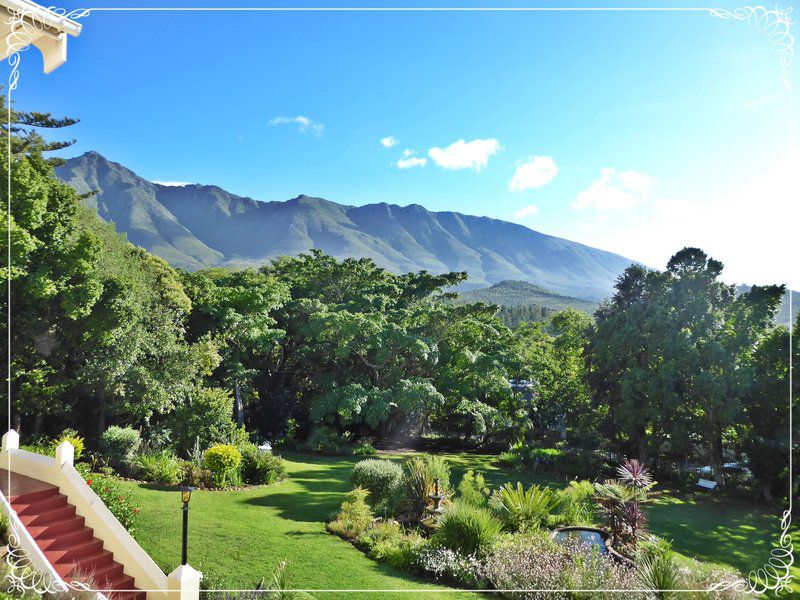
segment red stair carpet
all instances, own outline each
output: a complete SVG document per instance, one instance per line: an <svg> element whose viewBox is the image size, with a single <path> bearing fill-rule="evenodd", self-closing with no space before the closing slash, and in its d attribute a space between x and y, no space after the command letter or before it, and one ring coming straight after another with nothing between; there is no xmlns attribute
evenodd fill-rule
<svg viewBox="0 0 800 600"><path fill-rule="evenodd" d="M94 588L100 590L112 600L146 600L146 593L136 590L133 578L125 574L122 565L115 561L112 553L104 549L102 540L94 537L92 529L85 526L83 517L77 517L75 507L67 503L67 497L59 493L58 487L15 473L12 475L10 503L25 527L61 578L68 582L81 580L90 577L94 584ZM8 472L0 469L0 479L3 488L7 486Z"/></svg>

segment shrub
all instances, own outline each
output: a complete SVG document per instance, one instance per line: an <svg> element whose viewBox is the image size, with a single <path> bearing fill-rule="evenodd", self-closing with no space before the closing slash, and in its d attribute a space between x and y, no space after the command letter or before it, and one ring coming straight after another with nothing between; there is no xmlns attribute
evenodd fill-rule
<svg viewBox="0 0 800 600"><path fill-rule="evenodd" d="M596 479L605 469L605 461L596 452L577 449L545 448L531 447L518 443L509 450L500 454L497 460L499 465L529 472L546 472L578 478Z"/></svg>
<svg viewBox="0 0 800 600"><path fill-rule="evenodd" d="M480 589L486 586L481 562L473 556L464 556L450 549L439 546L423 546L416 552L415 563L416 568L428 574L438 581L459 585L472 589Z"/></svg>
<svg viewBox="0 0 800 600"><path fill-rule="evenodd" d="M224 488L230 483L235 483L238 475L238 469L242 461L242 454L235 446L226 444L217 444L208 449L204 454L203 461L203 466L211 471L215 485Z"/></svg>
<svg viewBox="0 0 800 600"><path fill-rule="evenodd" d="M429 496L435 491L435 481L438 477L440 493L445 495L444 505L448 496L452 495L450 487L450 469L444 457L426 454L411 457L406 463L405 468L403 510L408 520L419 520L425 513L427 508L431 503Z"/></svg>
<svg viewBox="0 0 800 600"><path fill-rule="evenodd" d="M139 431L129 427L110 426L100 437L100 447L101 451L111 466L119 470L128 470L133 464L135 459L135 455L141 443Z"/></svg>
<svg viewBox="0 0 800 600"><path fill-rule="evenodd" d="M390 520L374 523L360 535L356 544L366 549L369 556L374 559L399 569L409 571L414 569L417 551L427 544L427 540L415 532L405 533L397 521Z"/></svg>
<svg viewBox="0 0 800 600"><path fill-rule="evenodd" d="M348 540L355 540L365 532L372 522L373 518L372 510L365 500L370 491L357 487L346 495L346 497L335 520L327 524L327 530Z"/></svg>
<svg viewBox="0 0 800 600"><path fill-rule="evenodd" d="M182 473L180 482L185 485L198 488L206 488L213 487L213 475L211 471L203 468L189 461L182 461L181 464Z"/></svg>
<svg viewBox="0 0 800 600"><path fill-rule="evenodd" d="M577 590L604 589L620 590L619 597L630 598L643 598L631 590L639 589L635 571L604 555L591 551L587 551L585 546L566 547L553 543L545 535L523 536L518 535L498 545L485 562L485 576L495 589L523 589L527 592L508 596L536 600L551 600L554 596L551 590L565 590L559 598L587 598L595 596ZM575 590L572 594L566 590Z"/></svg>
<svg viewBox="0 0 800 600"><path fill-rule="evenodd" d="M188 401L178 404L172 414L167 419L164 425L172 431L172 444L181 456L188 456L198 439L201 447L205 448L217 443L227 442L227 435L231 428L236 428L231 416L233 412L233 399L228 390L217 388L202 388L195 389Z"/></svg>
<svg viewBox="0 0 800 600"><path fill-rule="evenodd" d="M560 504L558 514L554 515L553 524L559 526L584 525L594 525L596 520L596 504L594 500L595 489L591 482L584 480L577 482L572 480L567 488L559 492Z"/></svg>
<svg viewBox="0 0 800 600"><path fill-rule="evenodd" d="M245 482L251 484L271 484L283 480L286 476L286 467L283 459L268 452L261 451L254 444L249 444L241 448L242 458L242 476Z"/></svg>
<svg viewBox="0 0 800 600"><path fill-rule="evenodd" d="M651 545L639 558L637 563L638 580L642 589L650 590L658 600L671 600L679 597L679 592L673 591L682 588L679 581L679 570L669 543Z"/></svg>
<svg viewBox="0 0 800 600"><path fill-rule="evenodd" d="M8 517L5 513L0 512L0 544L4 545L8 543L8 533L10 525Z"/></svg>
<svg viewBox="0 0 800 600"><path fill-rule="evenodd" d="M463 555L471 555L482 556L487 552L498 537L501 529L501 524L489 510L462 502L457 502L441 516L438 529L433 537L434 541L446 547Z"/></svg>
<svg viewBox="0 0 800 600"><path fill-rule="evenodd" d="M183 474L181 461L168 449L140 454L136 462L137 474L142 480L154 483L173 485L178 484Z"/></svg>
<svg viewBox="0 0 800 600"><path fill-rule="evenodd" d="M377 451L374 445L370 441L367 440L359 442L352 447L352 454L358 456L368 456L375 455Z"/></svg>
<svg viewBox="0 0 800 600"><path fill-rule="evenodd" d="M516 487L509 483L501 487L492 497L490 504L494 511L499 515L506 529L513 531L525 531L537 528L544 524L551 513L558 506L559 498L555 491L548 487L531 486L526 492L519 481Z"/></svg>
<svg viewBox="0 0 800 600"><path fill-rule="evenodd" d="M461 481L458 486L458 493L460 500L476 506L484 506L488 499L490 493L485 484L485 480L483 474L479 473L475 474L472 470L468 470L463 476Z"/></svg>
<svg viewBox="0 0 800 600"><path fill-rule="evenodd" d="M92 479L88 479L87 483L95 493L104 503L116 518L130 533L134 533L134 520L139 510L132 500L130 493L123 492L118 484L111 480L104 478L96 478Z"/></svg>
<svg viewBox="0 0 800 600"><path fill-rule="evenodd" d="M70 429L65 429L61 435L52 441L52 446L55 450L62 442L67 441L74 447L74 459L77 461L82 455L84 447L84 438L78 435L77 431Z"/></svg>
<svg viewBox="0 0 800 600"><path fill-rule="evenodd" d="M351 454L352 449L346 436L325 425L321 425L312 430L305 443L305 448L313 452L317 452L325 454L340 455L344 455Z"/></svg>
<svg viewBox="0 0 800 600"><path fill-rule="evenodd" d="M378 512L386 512L398 497L402 490L403 484L403 469L398 465L390 460L372 459L366 459L354 464L351 480L354 485L369 490L374 509Z"/></svg>

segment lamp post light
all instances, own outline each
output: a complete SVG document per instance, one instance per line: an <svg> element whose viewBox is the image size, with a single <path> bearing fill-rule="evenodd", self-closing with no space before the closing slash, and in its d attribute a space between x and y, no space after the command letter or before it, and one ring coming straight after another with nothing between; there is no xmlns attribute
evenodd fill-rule
<svg viewBox="0 0 800 600"><path fill-rule="evenodd" d="M182 565L187 565L188 526L188 522L189 502L194 488L189 486L181 486L180 490L181 492L181 498L183 505L183 517L182 540Z"/></svg>

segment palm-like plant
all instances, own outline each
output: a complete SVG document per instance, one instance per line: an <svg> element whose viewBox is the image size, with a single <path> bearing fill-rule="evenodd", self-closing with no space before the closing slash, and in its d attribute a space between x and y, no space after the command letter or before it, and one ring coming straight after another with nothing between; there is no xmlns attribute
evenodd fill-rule
<svg viewBox="0 0 800 600"><path fill-rule="evenodd" d="M650 591L647 596L659 600L670 600L678 598L679 594L675 590L681 587L679 580L679 568L674 559L671 549L665 548L640 558L637 570L637 576L642 588Z"/></svg>
<svg viewBox="0 0 800 600"><path fill-rule="evenodd" d="M647 501L648 493L655 484L647 468L635 460L625 460L618 468L619 479L595 484L595 498L601 510L601 514L615 541L621 548L633 550L646 531L647 527L647 517L640 505Z"/></svg>
<svg viewBox="0 0 800 600"><path fill-rule="evenodd" d="M528 490L524 490L522 483L518 482L515 486L508 482L497 491L491 505L498 512L507 529L515 531L523 531L537 528L543 524L551 513L556 509L562 500L554 490L548 487L531 486Z"/></svg>

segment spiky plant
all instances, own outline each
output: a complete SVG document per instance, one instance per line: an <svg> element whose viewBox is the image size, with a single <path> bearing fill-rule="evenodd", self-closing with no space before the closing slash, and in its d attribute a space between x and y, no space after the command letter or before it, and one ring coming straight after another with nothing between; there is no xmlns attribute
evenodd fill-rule
<svg viewBox="0 0 800 600"><path fill-rule="evenodd" d="M524 531L540 527L555 510L562 500L554 489L547 487L532 486L525 491L521 483L517 482L516 487L508 482L496 492L491 504L493 509L497 512L507 529L514 531Z"/></svg>
<svg viewBox="0 0 800 600"><path fill-rule="evenodd" d="M643 589L649 590L648 596L657 600L672 600L678 598L679 594L675 590L680 588L679 575L679 568L674 559L673 553L669 547L659 549L640 558L637 570L637 577Z"/></svg>

